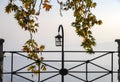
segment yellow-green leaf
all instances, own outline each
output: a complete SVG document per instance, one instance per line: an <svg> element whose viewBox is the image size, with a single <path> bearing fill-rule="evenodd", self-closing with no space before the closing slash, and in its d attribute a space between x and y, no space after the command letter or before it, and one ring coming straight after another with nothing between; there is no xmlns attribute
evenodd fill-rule
<svg viewBox="0 0 120 82"><path fill-rule="evenodd" d="M42 52L45 48L45 46L43 45L42 46L41 44L40 49Z"/></svg>

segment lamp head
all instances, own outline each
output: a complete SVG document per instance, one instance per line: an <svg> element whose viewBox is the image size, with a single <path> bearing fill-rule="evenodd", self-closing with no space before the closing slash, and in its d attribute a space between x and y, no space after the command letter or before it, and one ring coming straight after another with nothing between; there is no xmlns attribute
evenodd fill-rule
<svg viewBox="0 0 120 82"><path fill-rule="evenodd" d="M55 35L55 45L58 46L62 46L62 37L59 33L56 37Z"/></svg>

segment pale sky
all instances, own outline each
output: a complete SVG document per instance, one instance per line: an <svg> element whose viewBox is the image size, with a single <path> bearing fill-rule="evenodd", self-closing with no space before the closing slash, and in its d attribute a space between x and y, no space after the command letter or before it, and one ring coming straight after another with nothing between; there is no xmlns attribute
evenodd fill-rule
<svg viewBox="0 0 120 82"><path fill-rule="evenodd" d="M60 11L56 9L59 8L58 5L53 6L55 5L52 3L50 4L53 4L52 10L49 12L44 12L44 10L42 10L40 15L39 18L40 27L39 28L39 32L33 36L40 45L42 44L46 46L46 49L44 50L60 50L60 48L57 48L55 45L55 41L54 37L58 34L58 27L61 23L63 25L65 34L65 50L83 50L81 46L80 47L81 42L81 38L78 37L74 31L74 27L71 26L71 22L75 20L71 11L65 12L63 12L63 17L60 16L59 12ZM97 44L95 48L95 50L117 50L117 43L115 43L115 39L120 39L120 22L119 24L120 18L120 1L118 0L95 0L93 1L97 2L97 6L94 10L93 8L93 13L95 14L97 18L102 20L103 22L104 23L100 26L94 26L92 30L93 30L93 33L96 39ZM7 1L9 0L0 0L0 38L1 38L5 39L4 48L4 50L20 50L22 49L22 45L26 42L25 41L29 39L29 33L26 32L22 30L20 26L18 25L16 20L14 18L13 14L8 14L4 13L4 8L7 4L8 3Z"/></svg>

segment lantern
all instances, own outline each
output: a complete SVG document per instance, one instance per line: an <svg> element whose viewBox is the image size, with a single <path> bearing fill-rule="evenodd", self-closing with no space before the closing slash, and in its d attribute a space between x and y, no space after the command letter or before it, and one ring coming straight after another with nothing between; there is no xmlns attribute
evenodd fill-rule
<svg viewBox="0 0 120 82"><path fill-rule="evenodd" d="M62 37L59 33L56 37L55 35L55 45L58 46L62 46Z"/></svg>

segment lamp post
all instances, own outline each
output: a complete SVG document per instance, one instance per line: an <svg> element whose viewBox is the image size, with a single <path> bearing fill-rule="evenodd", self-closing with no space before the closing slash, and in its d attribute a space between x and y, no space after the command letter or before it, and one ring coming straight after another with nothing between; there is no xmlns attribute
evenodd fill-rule
<svg viewBox="0 0 120 82"><path fill-rule="evenodd" d="M62 25L59 25L58 31L58 35L56 36L55 37L56 46L61 46L62 48L62 58L61 56L62 60L61 69L59 70L59 74L61 74L61 82L64 82L64 76L68 74L68 70L64 68L64 30ZM60 36L60 30L61 28L61 32L62 32Z"/></svg>

